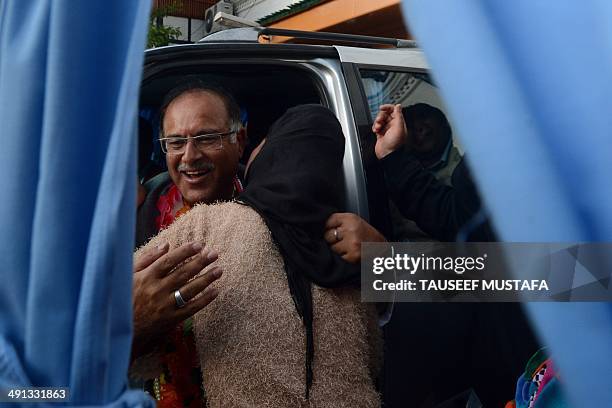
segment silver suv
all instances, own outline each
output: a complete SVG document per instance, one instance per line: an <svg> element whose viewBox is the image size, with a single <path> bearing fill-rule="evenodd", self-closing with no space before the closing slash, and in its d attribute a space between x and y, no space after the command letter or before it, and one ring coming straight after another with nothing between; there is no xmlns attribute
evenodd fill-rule
<svg viewBox="0 0 612 408"><path fill-rule="evenodd" d="M399 103L406 106L422 101L446 111L427 73L427 66L423 54L412 41L373 37L326 33L316 33L263 28L243 28L214 33L195 44L176 45L146 51L143 81L141 91L141 115L148 116L155 126L156 113L164 94L175 85L190 76L213 81L222 85L234 94L244 113L249 137L249 143L244 158L266 133L269 126L291 106L306 103L319 103L334 111L342 125L347 140L344 167L347 198L346 209L363 217L389 237L393 236L382 172L373 152L375 138L371 130L372 120L382 103ZM314 40L332 45L262 43L260 39L273 36L289 36L299 41Z"/></svg>

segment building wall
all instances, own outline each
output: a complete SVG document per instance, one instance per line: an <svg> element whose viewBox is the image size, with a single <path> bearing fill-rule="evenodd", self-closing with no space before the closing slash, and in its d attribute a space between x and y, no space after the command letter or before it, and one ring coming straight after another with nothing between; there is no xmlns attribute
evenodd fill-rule
<svg viewBox="0 0 612 408"><path fill-rule="evenodd" d="M410 33L405 25L400 5L400 0L329 0L306 10L269 24L272 27L310 31L325 31L352 34L368 35L397 38L410 39Z"/></svg>
<svg viewBox="0 0 612 408"><path fill-rule="evenodd" d="M164 17L163 22L164 25L179 28L181 31L182 35L178 38L179 40L196 42L202 38L206 34L204 32L205 22L203 19L187 18L183 17L167 16L169 17ZM191 20L191 33L189 30L189 20Z"/></svg>
<svg viewBox="0 0 612 408"><path fill-rule="evenodd" d="M310 8L282 18L267 25L273 27L312 31L323 31L397 38L410 38L410 34L404 23L399 0L321 0L320 3L303 0L232 0L236 16L255 21L283 10L298 9L296 6L303 3L315 3ZM154 0L154 7L165 7L173 4L178 5L171 16L164 19L165 24L181 28L183 35L180 40L196 41L204 36L202 21L206 10L220 0ZM188 34L187 24L188 18L192 18L191 27L191 35Z"/></svg>

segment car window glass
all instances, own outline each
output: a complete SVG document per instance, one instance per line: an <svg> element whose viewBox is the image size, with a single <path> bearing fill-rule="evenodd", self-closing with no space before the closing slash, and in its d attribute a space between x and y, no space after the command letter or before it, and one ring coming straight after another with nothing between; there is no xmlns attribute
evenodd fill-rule
<svg viewBox="0 0 612 408"><path fill-rule="evenodd" d="M448 117L448 114L438 93L437 88L430 83L425 75L415 73L362 69L360 72L371 116L373 120L379 108L383 104L400 104L403 106L409 106L418 103L426 103L441 109Z"/></svg>
<svg viewBox="0 0 612 408"><path fill-rule="evenodd" d="M401 104L404 108L419 103L424 103L440 109L451 122L451 119L439 95L436 87L432 85L426 74L385 70L361 69L360 74L370 116L373 121L377 114L380 106L384 104ZM392 224L392 239L398 241L431 241L430 237L419 229L414 222L405 218L391 200L389 200L389 208ZM463 152L453 127L453 144L462 156ZM449 175L435 174L439 181L450 185L450 179Z"/></svg>
<svg viewBox="0 0 612 408"><path fill-rule="evenodd" d="M429 77L425 74L393 71L362 69L360 72L371 118L375 118L380 106L384 104L400 104L405 107L419 103L425 103L439 109L445 114L452 126L452 120L435 86L431 84ZM459 137L456 129L453 125L453 144L463 153Z"/></svg>

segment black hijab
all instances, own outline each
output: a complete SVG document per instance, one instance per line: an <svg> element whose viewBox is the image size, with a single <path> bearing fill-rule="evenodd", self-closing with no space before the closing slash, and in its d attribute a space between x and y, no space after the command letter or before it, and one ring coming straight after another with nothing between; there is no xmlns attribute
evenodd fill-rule
<svg viewBox="0 0 612 408"><path fill-rule="evenodd" d="M359 267L346 262L333 252L323 237L325 222L331 214L342 210L344 201L344 191L342 169L342 161L344 153L344 137L339 122L331 111L319 105L302 105L290 109L272 125L264 145L250 166L246 178L246 187L239 199L256 210L262 217L270 230L284 260L289 289L297 310L303 320L306 331L306 399L312 382L312 361L314 356L313 333L313 317L311 283L328 288L357 284L359 279Z"/></svg>

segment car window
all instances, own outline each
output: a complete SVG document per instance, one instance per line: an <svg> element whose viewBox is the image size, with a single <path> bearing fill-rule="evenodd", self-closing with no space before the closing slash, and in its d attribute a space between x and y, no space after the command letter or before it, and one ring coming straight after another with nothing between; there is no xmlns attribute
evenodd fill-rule
<svg viewBox="0 0 612 408"><path fill-rule="evenodd" d="M379 108L382 104L400 104L403 106L409 106L418 103L426 103L440 109L446 114L446 110L438 94L436 87L431 84L427 75L415 73L378 70L362 69L360 71L364 89L366 96L372 119L376 116Z"/></svg>
<svg viewBox="0 0 612 408"><path fill-rule="evenodd" d="M363 68L359 70L366 108L369 112L369 118L372 123L378 112L381 105L386 104L400 104L404 108L423 103L438 109L445 115L450 123L450 117L438 93L437 89L431 82L427 74L388 70ZM388 200L388 209L391 222L391 238L396 241L427 241L431 240L414 222L405 218L391 200ZM432 171L438 180L446 184L451 185L451 173L445 174L440 171L436 172ZM452 131L453 139L449 149L452 147L457 149L458 155L462 155L463 151L458 140L456 132ZM456 160L460 160L460 156L456 156Z"/></svg>

